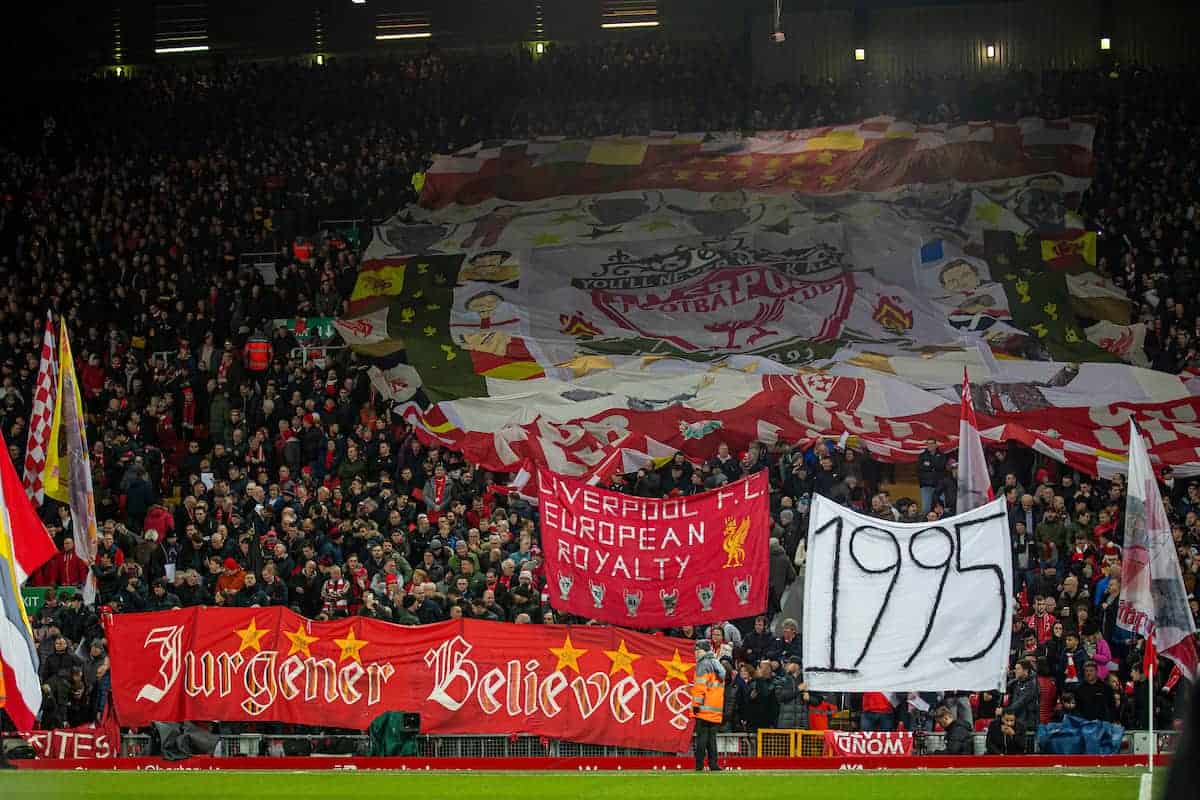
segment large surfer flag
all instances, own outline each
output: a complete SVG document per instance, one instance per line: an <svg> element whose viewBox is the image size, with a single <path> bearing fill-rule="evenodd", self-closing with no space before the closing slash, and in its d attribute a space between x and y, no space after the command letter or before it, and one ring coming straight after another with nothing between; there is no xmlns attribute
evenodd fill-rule
<svg viewBox="0 0 1200 800"><path fill-rule="evenodd" d="M1198 663L1194 624L1172 534L1146 447L1136 426L1130 422L1129 474L1118 622L1119 627L1146 638L1159 653L1175 662L1186 677L1194 681L1197 675Z"/></svg>
<svg viewBox="0 0 1200 800"><path fill-rule="evenodd" d="M1157 437L1152 454L1181 476L1200 475L1199 399L1178 378L1115 363L1125 351L1085 328L1089 320L1128 325L1128 306L1092 267L1092 240L1071 210L1094 174L1094 120L1083 118L922 126L878 117L850 125L761 133L658 133L650 136L486 142L435 159L419 203L377 226L340 331L350 346L373 365L372 384L414 423L420 436L463 451L492 471L513 472L538 464L587 481L653 455L642 441L708 459L720 440L739 451L752 441L801 443L844 437L882 461L914 461L927 437L953 449L960 412L962 370L970 366L980 434L988 446L1014 440L1085 473L1107 475L1124 470L1128 415L1172 432Z"/></svg>

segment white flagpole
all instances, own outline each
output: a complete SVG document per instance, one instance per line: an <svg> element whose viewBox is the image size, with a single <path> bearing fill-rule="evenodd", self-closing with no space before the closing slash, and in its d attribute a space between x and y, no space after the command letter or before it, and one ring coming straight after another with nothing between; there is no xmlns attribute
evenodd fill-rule
<svg viewBox="0 0 1200 800"><path fill-rule="evenodd" d="M1154 675L1156 666L1157 658L1150 665L1148 680L1148 696L1149 701L1148 712L1148 718L1150 737L1150 744L1148 750L1148 768L1152 783L1153 779L1154 765L1154 758L1157 747L1156 746L1154 710Z"/></svg>

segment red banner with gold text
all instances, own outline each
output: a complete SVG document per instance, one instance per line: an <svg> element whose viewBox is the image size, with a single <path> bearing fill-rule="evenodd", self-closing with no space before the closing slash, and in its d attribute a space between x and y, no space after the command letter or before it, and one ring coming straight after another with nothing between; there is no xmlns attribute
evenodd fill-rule
<svg viewBox="0 0 1200 800"><path fill-rule="evenodd" d="M360 617L318 623L281 608L221 609L194 608L177 611L119 615L106 622L111 659L113 699L121 726L140 727L155 721L211 720L276 722L363 730L384 711L419 712L424 733L527 734L588 743L611 744L669 752L686 751L691 731L689 688L694 662L689 641L641 634L617 628L526 625L461 620L411 628Z"/></svg>
<svg viewBox="0 0 1200 800"><path fill-rule="evenodd" d="M539 507L551 604L558 609L598 620L641 627L666 627L726 620L760 614L766 610L769 573L769 505L767 472L762 471L720 488L694 495L655 499L617 493L567 479L544 470L539 472Z"/></svg>

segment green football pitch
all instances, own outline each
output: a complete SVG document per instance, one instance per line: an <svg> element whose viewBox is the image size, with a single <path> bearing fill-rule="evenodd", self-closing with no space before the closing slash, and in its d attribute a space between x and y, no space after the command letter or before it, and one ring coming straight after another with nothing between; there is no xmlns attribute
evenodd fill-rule
<svg viewBox="0 0 1200 800"><path fill-rule="evenodd" d="M780 797L799 792L807 800L854 798L889 800L914 800L935 797L963 800L1011 800L1015 798L1096 797L1105 800L1138 800L1142 771L1137 769L988 771L950 770L874 772L726 772L719 774L697 774L689 772L608 772L570 773L375 771L341 772L63 772L21 771L0 773L0 795L4 800L66 798L81 800L124 798L181 800L241 798L290 800L386 797L473 798L512 794L539 800L607 798L614 800L690 800L717 792L752 797ZM1156 776L1155 790L1164 783L1165 773Z"/></svg>

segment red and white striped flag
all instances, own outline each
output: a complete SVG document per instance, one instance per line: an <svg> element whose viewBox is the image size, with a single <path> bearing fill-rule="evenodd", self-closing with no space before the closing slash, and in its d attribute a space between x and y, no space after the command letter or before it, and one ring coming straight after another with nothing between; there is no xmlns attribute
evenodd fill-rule
<svg viewBox="0 0 1200 800"><path fill-rule="evenodd" d="M58 377L57 349L54 325L51 315L48 311L37 380L35 386L29 425L23 476L23 482L27 495L37 505L43 504L45 493L43 479L55 405Z"/></svg>
<svg viewBox="0 0 1200 800"><path fill-rule="evenodd" d="M959 514L975 509L994 499L994 495L989 478L986 461L974 408L967 372L964 366L961 397L958 457L958 487L955 513Z"/></svg>

